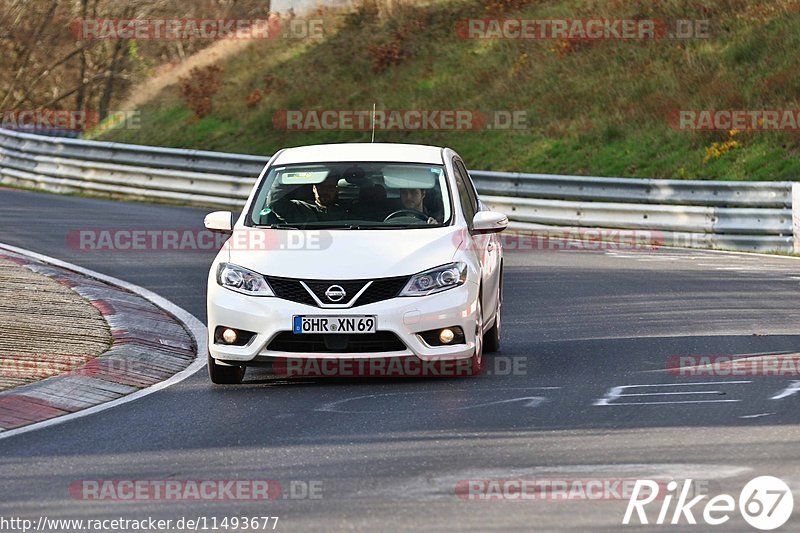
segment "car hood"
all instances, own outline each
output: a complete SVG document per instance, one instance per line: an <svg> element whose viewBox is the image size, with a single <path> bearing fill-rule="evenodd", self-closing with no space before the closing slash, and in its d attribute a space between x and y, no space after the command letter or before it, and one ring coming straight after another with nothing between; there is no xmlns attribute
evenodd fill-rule
<svg viewBox="0 0 800 533"><path fill-rule="evenodd" d="M358 279L388 277L412 274L451 262L463 239L463 230L456 227L386 230L283 230L248 228L236 228L220 255L220 259L227 257L230 262L269 276L315 279Z"/></svg>

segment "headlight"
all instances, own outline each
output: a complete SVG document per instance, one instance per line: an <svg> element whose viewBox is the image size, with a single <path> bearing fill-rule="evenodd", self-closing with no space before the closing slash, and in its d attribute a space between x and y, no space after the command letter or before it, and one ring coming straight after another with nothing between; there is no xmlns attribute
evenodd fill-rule
<svg viewBox="0 0 800 533"><path fill-rule="evenodd" d="M218 284L233 291L255 296L273 296L275 295L262 275L237 265L226 263L222 263L218 265L217 276L217 280Z"/></svg>
<svg viewBox="0 0 800 533"><path fill-rule="evenodd" d="M439 292L462 285L466 281L467 273L467 265L461 261L438 267L412 276L400 294L400 296L422 296Z"/></svg>

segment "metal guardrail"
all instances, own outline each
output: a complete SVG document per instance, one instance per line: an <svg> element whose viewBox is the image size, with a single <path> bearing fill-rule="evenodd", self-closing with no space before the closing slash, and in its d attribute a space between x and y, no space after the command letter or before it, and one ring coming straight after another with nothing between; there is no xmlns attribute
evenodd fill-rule
<svg viewBox="0 0 800 533"><path fill-rule="evenodd" d="M512 220L560 226L597 227L607 228L678 231L725 234L776 235L791 233L792 209L719 208L713 207L592 202L574 202L554 200L489 196L482 196L483 201L497 210L512 215Z"/></svg>
<svg viewBox="0 0 800 533"><path fill-rule="evenodd" d="M170 169L209 173L218 173L232 176L253 177L259 174L269 157L197 150L188 150L96 141L88 141L59 137L49 137L0 129L0 147L34 155L54 156L91 161L146 167L154 169Z"/></svg>
<svg viewBox="0 0 800 533"><path fill-rule="evenodd" d="M756 207L791 208L791 198L792 182L747 182L684 180L666 180L527 174L484 171L472 171L471 175L480 191L490 195L528 198L656 204L728 207Z"/></svg>
<svg viewBox="0 0 800 533"><path fill-rule="evenodd" d="M539 232L571 228L598 228L659 231L671 244L694 247L787 251L793 250L793 206L800 208L800 190L794 182L730 182L615 178L472 171L472 176L484 202L509 216L513 228ZM216 207L237 208L244 204L268 157L196 150L187 150L41 136L0 129L0 184L47 190L60 193L78 193L114 197L147 199ZM795 215L796 226L800 228L800 215ZM793 190L799 200L793 203Z"/></svg>

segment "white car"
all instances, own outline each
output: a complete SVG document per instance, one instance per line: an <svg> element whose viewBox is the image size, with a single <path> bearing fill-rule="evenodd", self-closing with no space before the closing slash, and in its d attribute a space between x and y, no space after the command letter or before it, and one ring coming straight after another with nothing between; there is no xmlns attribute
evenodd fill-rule
<svg viewBox="0 0 800 533"><path fill-rule="evenodd" d="M349 143L287 148L275 154L262 171L237 221L227 210L208 214L205 219L206 229L232 233L214 260L209 272L207 300L209 342L208 371L213 383L241 383L247 366L269 366L278 361L311 359L334 363L397 358L419 362L459 362L471 375L480 371L483 352L499 350L503 263L502 245L497 234L509 225L506 215L485 208L461 159L452 149L418 145Z"/></svg>

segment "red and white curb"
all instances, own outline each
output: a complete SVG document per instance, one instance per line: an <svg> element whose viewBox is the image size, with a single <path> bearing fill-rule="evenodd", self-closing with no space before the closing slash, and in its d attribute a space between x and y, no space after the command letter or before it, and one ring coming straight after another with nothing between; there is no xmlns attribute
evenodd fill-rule
<svg viewBox="0 0 800 533"><path fill-rule="evenodd" d="M110 349L77 369L0 393L0 439L6 438L92 414L126 403L158 391L185 379L205 366L207 346L206 327L191 314L160 296L142 287L37 253L0 243L0 255L66 285L87 300L99 310L111 329L113 341Z"/></svg>

